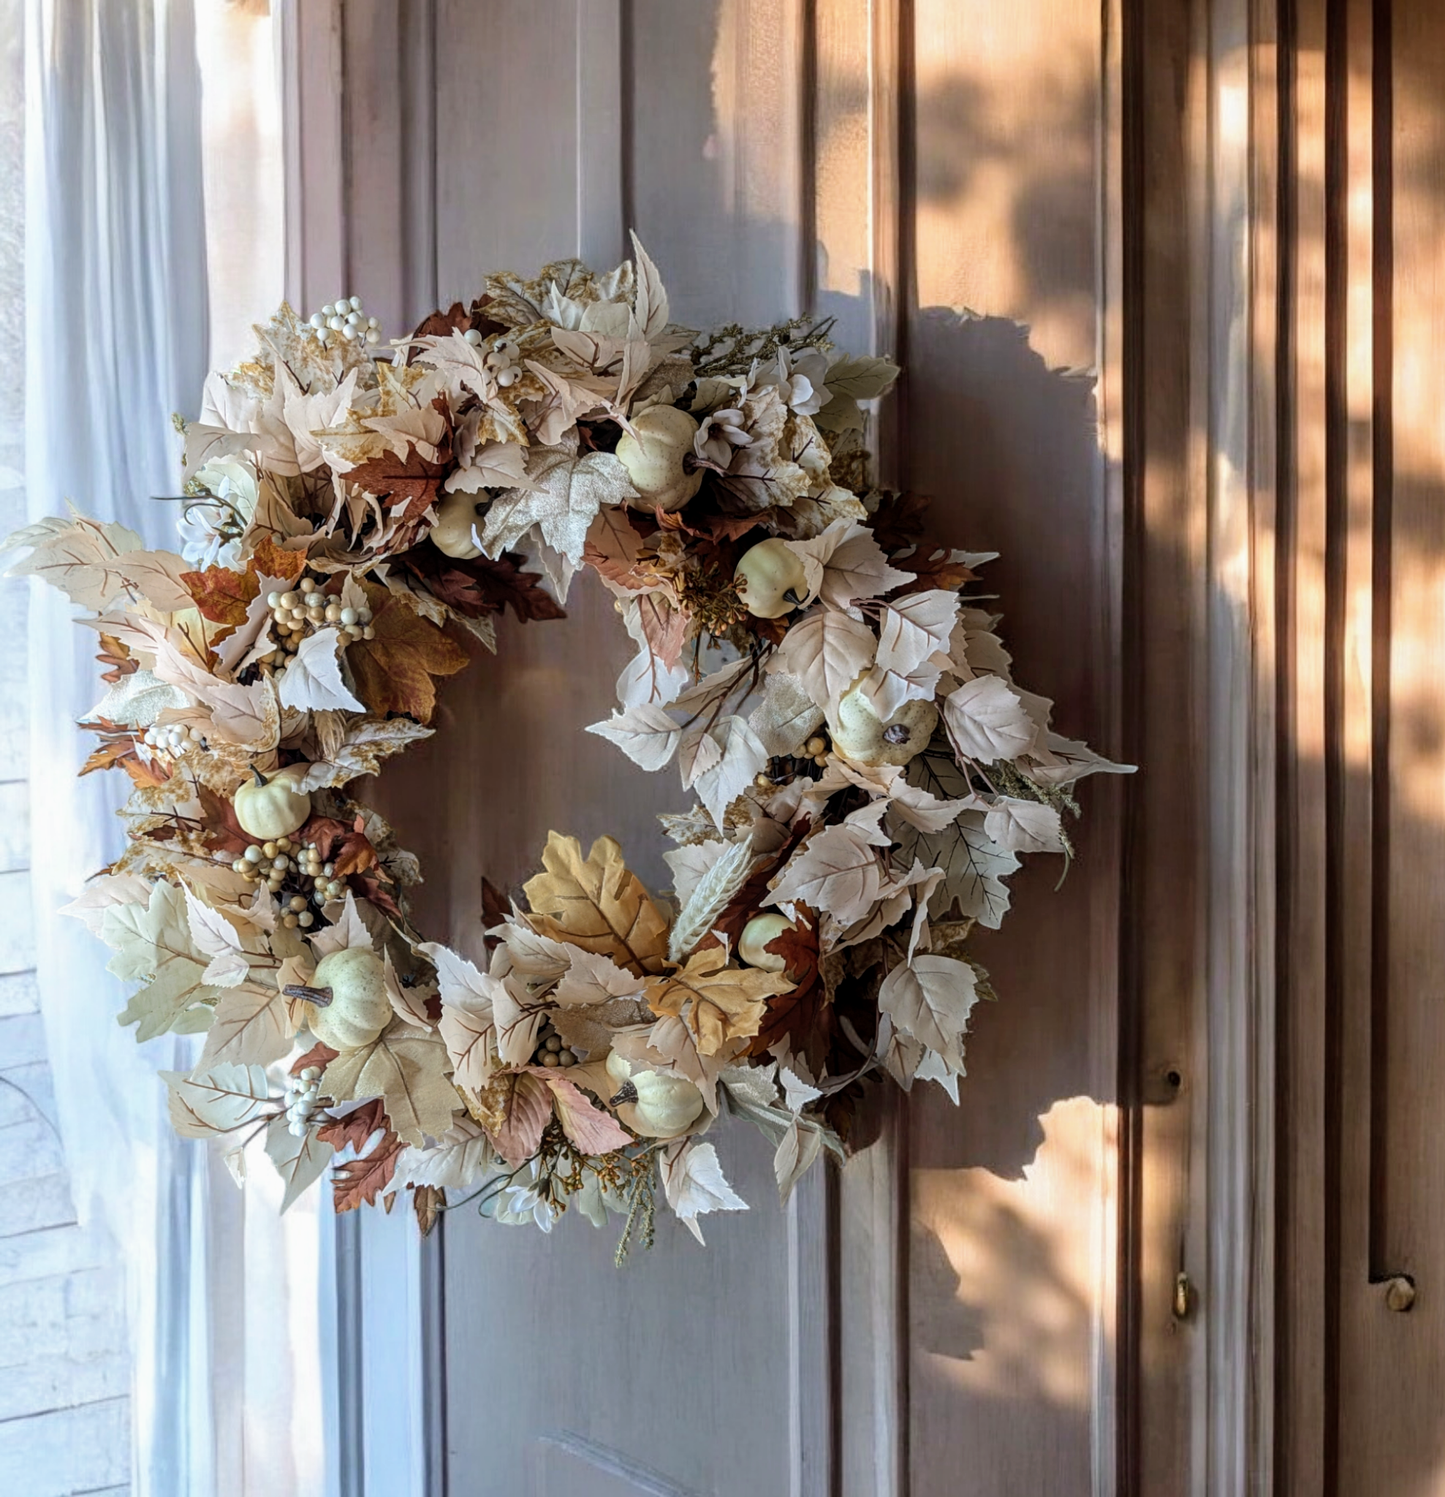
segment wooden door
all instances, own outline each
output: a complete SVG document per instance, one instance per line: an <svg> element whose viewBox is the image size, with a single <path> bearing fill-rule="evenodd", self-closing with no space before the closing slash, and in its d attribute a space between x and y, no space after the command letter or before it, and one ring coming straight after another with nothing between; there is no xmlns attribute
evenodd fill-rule
<svg viewBox="0 0 1445 1497"><path fill-rule="evenodd" d="M475 288L481 272L574 253L611 265L634 225L667 276L676 317L692 323L833 314L845 347L894 352L908 372L875 437L884 478L934 495L947 540L1003 554L992 570L1020 677L1056 701L1058 723L1114 753L1122 744L1121 206L1118 16L1081 0L506 0L352 1L292 14L297 78L292 128L294 189L312 207L296 218L291 279L307 305L356 289L393 329ZM1090 784L1080 854L1061 890L1048 866L1018 876L1010 930L979 941L1004 1001L977 1017L960 1107L922 1089L888 1107L874 1143L833 1176L816 1171L785 1212L775 1204L765 1149L739 1129L726 1142L749 1213L715 1221L705 1252L664 1223L653 1253L616 1271L610 1237L571 1221L547 1239L455 1214L433 1254L443 1320L432 1397L444 1418L430 1491L566 1494L1078 1494L1117 1490L1138 1430L1116 1414L1115 1389L1138 1363L1117 1261L1128 1131L1119 1120L1121 786ZM618 834L644 877L665 883L654 816L683 797L579 730L605 714L626 647L603 592L578 579L565 625L499 629L499 652L448 686L439 734L387 774L383 805L428 872L418 919L441 940L476 951L480 876L512 885L528 874L547 830ZM1150 1259L1150 1299L1167 1322L1173 1253ZM1177 1236L1180 1200L1151 1229Z"/></svg>

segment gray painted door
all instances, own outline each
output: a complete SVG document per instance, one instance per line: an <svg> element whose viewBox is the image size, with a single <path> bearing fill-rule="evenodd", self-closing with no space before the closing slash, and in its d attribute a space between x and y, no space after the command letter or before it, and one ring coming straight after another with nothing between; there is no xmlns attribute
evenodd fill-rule
<svg viewBox="0 0 1445 1497"><path fill-rule="evenodd" d="M1099 447L1112 413L1080 370L1109 363L1115 141L1105 82L1113 65L1101 7L1086 0L783 0L350 0L315 44L344 88L299 98L300 170L319 182L344 154L349 169L293 254L292 280L315 305L335 295L337 272L395 327L476 288L481 272L575 253L611 265L634 225L667 277L679 320L762 322L807 311L836 315L847 347L897 351L910 373L875 437L885 478L935 494L948 540L1004 554L994 571L1020 676L1053 699L1066 730L1113 749L1117 697L1115 488ZM1004 1001L977 1019L962 1106L921 1093L877 1119L877 1140L831 1180L817 1174L786 1212L776 1205L765 1149L741 1130L724 1142L750 1213L711 1218L706 1251L662 1221L656 1249L614 1269L612 1237L570 1220L546 1239L456 1213L444 1226L446 1490L451 1497L694 1494L1069 1494L1111 1490L1118 790L1091 790L1082 853L1060 894L1047 867L1016 880L1014 929L979 942ZM654 817L683 796L579 730L606 714L627 649L604 594L578 579L565 625L500 629L499 652L450 684L438 735L387 774L383 805L429 873L418 918L437 938L477 950L480 876L505 886L526 877L548 830L619 836L643 877L665 884Z"/></svg>

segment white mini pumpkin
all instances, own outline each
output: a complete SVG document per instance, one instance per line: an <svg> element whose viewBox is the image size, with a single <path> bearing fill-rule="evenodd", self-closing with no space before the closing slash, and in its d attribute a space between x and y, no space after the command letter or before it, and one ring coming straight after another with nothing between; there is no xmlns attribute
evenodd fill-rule
<svg viewBox="0 0 1445 1497"><path fill-rule="evenodd" d="M781 617L798 607L806 600L808 591L805 568L801 559L782 539L773 537L753 545L738 561L734 577L743 606L754 616L769 619Z"/></svg>
<svg viewBox="0 0 1445 1497"><path fill-rule="evenodd" d="M658 405L647 408L631 419L636 435L624 433L616 448L616 455L628 472L639 497L628 501L635 508L672 511L682 508L697 492L703 480L702 471L686 469L684 460L692 451L699 423L689 414L673 406Z"/></svg>
<svg viewBox="0 0 1445 1497"><path fill-rule="evenodd" d="M483 553L474 536L480 513L487 501L481 500L474 493L459 492L445 495L437 506L437 520L429 534L432 543L447 556L459 559L475 559Z"/></svg>
<svg viewBox="0 0 1445 1497"><path fill-rule="evenodd" d="M290 835L304 825L311 815L311 794L297 788L300 780L311 769L309 764L302 763L276 771L267 777L252 766L253 779L243 784L233 795L233 804L238 824L245 833L263 842Z"/></svg>
<svg viewBox="0 0 1445 1497"><path fill-rule="evenodd" d="M687 1131L704 1111L704 1099L699 1089L684 1077L656 1071L644 1065L635 1065L613 1051L606 1060L607 1075L620 1089L608 1102L623 1123L642 1136L664 1139L675 1137Z"/></svg>
<svg viewBox="0 0 1445 1497"><path fill-rule="evenodd" d="M927 746L937 725L939 714L934 702L916 699L907 701L885 721L879 717L858 685L841 697L832 734L833 747L855 762L872 766L905 766Z"/></svg>
<svg viewBox="0 0 1445 1497"><path fill-rule="evenodd" d="M352 947L326 955L318 965L310 985L298 995L329 996L329 1003L316 1002L309 1027L317 1039L340 1051L361 1048L373 1042L391 1022L393 1011L386 991L383 960L367 947Z"/></svg>
<svg viewBox="0 0 1445 1497"><path fill-rule="evenodd" d="M766 949L769 943L787 931L796 929L794 923L781 914L769 912L757 915L745 924L738 941L737 954L740 960L752 967L769 972L783 972L787 963L782 955Z"/></svg>

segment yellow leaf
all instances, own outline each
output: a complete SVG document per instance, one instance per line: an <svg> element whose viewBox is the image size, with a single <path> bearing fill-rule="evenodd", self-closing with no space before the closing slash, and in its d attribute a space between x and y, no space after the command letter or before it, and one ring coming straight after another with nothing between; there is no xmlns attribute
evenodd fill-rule
<svg viewBox="0 0 1445 1497"><path fill-rule="evenodd" d="M523 888L533 913L530 922L537 931L607 957L637 973L659 973L665 969L668 921L652 901L641 881L626 868L618 842L610 837L597 838L584 861L578 840L551 832L541 861L547 871L529 880Z"/></svg>
<svg viewBox="0 0 1445 1497"><path fill-rule="evenodd" d="M727 953L716 945L694 953L685 966L671 974L648 982L645 995L651 1010L660 1017L678 1017L686 1025L701 1055L716 1055L729 1041L756 1036L766 1009L766 998L788 991L793 985L783 974L727 966Z"/></svg>

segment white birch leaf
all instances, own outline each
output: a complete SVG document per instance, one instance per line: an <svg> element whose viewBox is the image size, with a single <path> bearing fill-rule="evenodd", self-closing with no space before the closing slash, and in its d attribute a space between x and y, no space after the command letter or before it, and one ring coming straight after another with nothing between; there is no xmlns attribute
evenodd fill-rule
<svg viewBox="0 0 1445 1497"><path fill-rule="evenodd" d="M648 771L658 771L669 762L677 748L681 735L679 727L663 708L652 702L641 702L622 712L614 712L608 720L588 726L586 731L613 742L632 760Z"/></svg>
<svg viewBox="0 0 1445 1497"><path fill-rule="evenodd" d="M306 636L280 676L280 698L281 706L300 711L327 710L365 712L366 708L349 690L341 676L338 652L339 636L336 628L322 628Z"/></svg>
<svg viewBox="0 0 1445 1497"><path fill-rule="evenodd" d="M244 1065L228 1062L198 1069L192 1073L162 1071L160 1075L170 1090L168 1111L176 1133L189 1138L205 1138L234 1131L262 1117L272 1104L265 1069L259 1064Z"/></svg>
<svg viewBox="0 0 1445 1497"><path fill-rule="evenodd" d="M968 963L949 957L920 952L908 965L899 964L885 978L878 992L878 1008L892 1019L899 1029L938 1054L957 1071L963 1067L961 1042L976 996L977 975Z"/></svg>
<svg viewBox="0 0 1445 1497"><path fill-rule="evenodd" d="M986 764L998 760L1012 761L1029 752L1038 736L1037 725L1015 691L998 676L979 676L957 688L943 700L943 719L952 745L959 757Z"/></svg>
<svg viewBox="0 0 1445 1497"><path fill-rule="evenodd" d="M838 702L861 673L873 663L876 641L868 625L838 610L824 607L790 627L769 664L769 669L783 671L797 678L815 702L831 714Z"/></svg>
<svg viewBox="0 0 1445 1497"><path fill-rule="evenodd" d="M265 1151L282 1179L285 1187L280 1212L284 1213L324 1172L334 1153L333 1145L319 1138L316 1126L308 1126L300 1137L290 1134L287 1117L283 1114L269 1122L266 1131Z"/></svg>
<svg viewBox="0 0 1445 1497"><path fill-rule="evenodd" d="M714 1147L710 1144L685 1140L666 1146L659 1158L659 1169L666 1199L674 1212L700 1244L704 1241L696 1219L701 1215L717 1211L748 1210L748 1205L732 1189L724 1176Z"/></svg>

